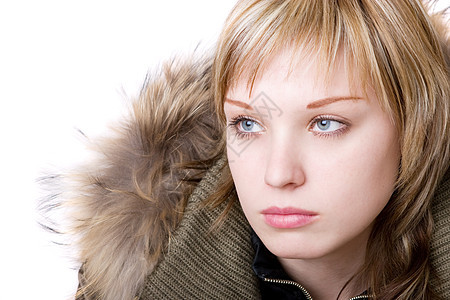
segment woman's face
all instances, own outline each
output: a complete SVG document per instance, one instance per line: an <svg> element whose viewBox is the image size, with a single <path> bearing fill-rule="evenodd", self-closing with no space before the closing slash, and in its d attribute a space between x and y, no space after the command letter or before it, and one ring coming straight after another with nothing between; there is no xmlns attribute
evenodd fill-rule
<svg viewBox="0 0 450 300"><path fill-rule="evenodd" d="M250 224L269 250L279 257L307 259L326 257L344 251L365 248L374 220L388 202L393 191L398 172L400 155L398 138L395 127L387 114L382 110L374 93L369 89L366 94L357 82L350 85L341 58L327 83L315 60L302 60L292 68L288 53L281 53L275 57L255 84L250 97L245 78L228 92L224 108L228 124L227 135L227 149L229 164L242 208Z"/></svg>

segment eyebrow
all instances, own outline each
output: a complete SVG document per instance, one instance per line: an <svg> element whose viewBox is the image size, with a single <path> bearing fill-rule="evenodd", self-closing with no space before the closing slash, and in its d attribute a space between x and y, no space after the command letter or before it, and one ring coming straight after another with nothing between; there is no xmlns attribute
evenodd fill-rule
<svg viewBox="0 0 450 300"><path fill-rule="evenodd" d="M308 109L313 109L318 108L323 106L328 105L335 102L349 100L363 100L363 98L362 97L352 96L347 96L345 97L330 97L322 99L320 99L308 104L306 107Z"/></svg>
<svg viewBox="0 0 450 300"><path fill-rule="evenodd" d="M306 107L308 109L313 109L317 108L334 103L334 102L343 101L354 100L352 101L359 100L363 100L363 98L361 97L351 96L348 96L344 97L331 97L320 99L308 104ZM253 108L248 104L244 102L236 100L233 100L229 98L225 98L225 102L227 102L233 105L244 108L244 109L253 110Z"/></svg>
<svg viewBox="0 0 450 300"><path fill-rule="evenodd" d="M237 100L233 100L228 98L225 98L225 102L227 102L233 105L241 107L248 110L253 110L253 108L248 104Z"/></svg>

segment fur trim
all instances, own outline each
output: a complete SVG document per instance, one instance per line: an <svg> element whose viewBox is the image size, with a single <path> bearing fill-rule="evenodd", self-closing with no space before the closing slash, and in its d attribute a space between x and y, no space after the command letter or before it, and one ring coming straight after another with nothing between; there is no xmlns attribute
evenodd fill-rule
<svg viewBox="0 0 450 300"><path fill-rule="evenodd" d="M186 202L194 187L205 171L223 150L220 131L213 107L211 84L211 58L179 59L165 64L160 72L154 76L149 75L139 97L134 103L129 117L115 133L114 137L100 141L96 147L99 156L91 163L68 175L51 177L46 184L55 185L56 178L70 183L70 187L63 183L61 194L50 198L58 204L47 202L44 207L61 207L68 210L69 228L62 231L76 238L74 245L79 251L78 261L83 264L82 277L82 288L79 292L86 299L132 299L141 287L146 275L150 272L166 250L171 235L181 219ZM190 162L197 162L197 167L190 166Z"/></svg>

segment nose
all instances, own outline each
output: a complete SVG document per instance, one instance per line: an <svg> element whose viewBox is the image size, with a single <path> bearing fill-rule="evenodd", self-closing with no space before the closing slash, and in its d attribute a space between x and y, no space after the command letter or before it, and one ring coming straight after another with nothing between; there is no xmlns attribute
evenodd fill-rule
<svg viewBox="0 0 450 300"><path fill-rule="evenodd" d="M303 169L301 161L301 154L295 145L295 140L291 139L286 139L283 141L273 141L268 156L264 179L266 184L272 187L281 188L285 188L289 187L294 188L303 185L306 179L304 170Z"/></svg>

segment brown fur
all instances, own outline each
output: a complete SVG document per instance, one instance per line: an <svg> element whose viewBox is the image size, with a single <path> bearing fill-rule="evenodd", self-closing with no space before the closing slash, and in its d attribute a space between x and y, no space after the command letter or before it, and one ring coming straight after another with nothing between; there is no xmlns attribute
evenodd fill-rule
<svg viewBox="0 0 450 300"><path fill-rule="evenodd" d="M63 193L55 198L58 206L66 208L70 226L62 233L70 233L79 252L78 262L83 264L82 282L84 287L78 293L86 299L132 299L138 292L146 276L153 268L167 248L171 234L180 220L189 194L210 164L223 150L219 128L213 109L212 93L210 89L210 58L193 59L189 58L171 61L165 64L159 74L148 76L139 98L133 102L130 116L115 133L114 137L100 141L96 147L99 155L94 161L65 177L70 184L62 187ZM189 169L190 162L198 162ZM48 184L54 184L54 177Z"/></svg>

